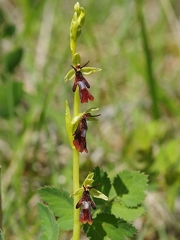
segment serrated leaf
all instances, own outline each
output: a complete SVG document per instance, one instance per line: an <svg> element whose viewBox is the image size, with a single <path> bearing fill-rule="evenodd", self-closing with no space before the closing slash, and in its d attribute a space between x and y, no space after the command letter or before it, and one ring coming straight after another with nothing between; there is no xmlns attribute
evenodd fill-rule
<svg viewBox="0 0 180 240"><path fill-rule="evenodd" d="M143 214L144 214L145 210L144 207L140 206L132 208L129 208L127 207L119 201L115 201L112 203L111 212L111 213L115 215L118 218L119 217L127 221L132 221L139 217Z"/></svg>
<svg viewBox="0 0 180 240"><path fill-rule="evenodd" d="M55 216L59 218L57 221L61 230L71 230L73 227L73 200L69 197L69 193L66 192L53 187L44 187L39 190L39 192L44 202L46 202L49 206L49 207L53 212Z"/></svg>
<svg viewBox="0 0 180 240"><path fill-rule="evenodd" d="M113 225L108 223L109 224L103 224L103 226L105 230L107 233L108 237L112 240L124 240L128 238L132 237L136 234L137 230L136 229L133 225L122 220L119 220L118 223L118 228Z"/></svg>
<svg viewBox="0 0 180 240"><path fill-rule="evenodd" d="M107 236L112 240L123 240L128 237L133 237L133 236L136 232L136 231L135 227L121 219L115 217L114 215L110 214L101 213L97 215L97 216L93 221L93 225L91 226L87 225L87 224L83 227L86 234L89 238L90 239L94 240L95 239L102 240Z"/></svg>
<svg viewBox="0 0 180 240"><path fill-rule="evenodd" d="M42 234L40 238L40 240L58 240L58 225L54 218L54 216L52 212L48 207L41 203L38 203L38 211L40 219L40 225L42 230Z"/></svg>
<svg viewBox="0 0 180 240"><path fill-rule="evenodd" d="M107 196L108 196L111 188L111 183L107 173L102 170L101 168L97 167L94 170L94 185L98 185L99 183L100 187L100 191L106 195Z"/></svg>
<svg viewBox="0 0 180 240"><path fill-rule="evenodd" d="M114 178L114 180L113 185L117 194L117 195L121 197L121 201L123 202L125 206L130 207L135 207L140 204L141 204L145 197L146 196L145 191L147 187L147 176L142 173L138 172L135 172L123 171Z"/></svg>

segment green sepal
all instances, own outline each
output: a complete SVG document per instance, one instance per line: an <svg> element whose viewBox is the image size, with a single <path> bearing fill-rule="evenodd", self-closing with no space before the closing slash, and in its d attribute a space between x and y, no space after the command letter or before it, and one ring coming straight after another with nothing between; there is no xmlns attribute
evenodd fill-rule
<svg viewBox="0 0 180 240"><path fill-rule="evenodd" d="M93 173L89 173L85 180L84 179L83 186L92 185L92 184L94 181L93 177L94 179L94 173L92 172Z"/></svg>
<svg viewBox="0 0 180 240"><path fill-rule="evenodd" d="M66 110L65 115L66 125L66 129L68 137L70 144L73 149L75 148L73 144L72 128L73 124L72 126L71 120L71 116L69 107L68 102L66 99Z"/></svg>
<svg viewBox="0 0 180 240"><path fill-rule="evenodd" d="M91 191L91 195L94 197L102 199L106 201L108 201L108 197L101 192L94 188L89 191Z"/></svg>
<svg viewBox="0 0 180 240"><path fill-rule="evenodd" d="M93 107L91 108L90 108L83 113L85 114L90 113L90 114L95 111L98 111L100 109L98 108ZM94 115L91 116L91 115L87 117L86 116L87 121L98 121L98 118L97 120L96 115L92 116Z"/></svg>
<svg viewBox="0 0 180 240"><path fill-rule="evenodd" d="M70 197L72 197L78 195L82 195L84 189L83 188L83 187L79 188L75 191L75 192L70 195Z"/></svg>
<svg viewBox="0 0 180 240"><path fill-rule="evenodd" d="M75 75L74 69L71 69L66 75L64 78L65 82L69 81L73 79Z"/></svg>
<svg viewBox="0 0 180 240"><path fill-rule="evenodd" d="M72 61L74 66L76 66L76 65L81 63L81 58L79 54L80 53L75 53L73 56L73 57Z"/></svg>
<svg viewBox="0 0 180 240"><path fill-rule="evenodd" d="M99 110L99 108L93 107L88 109L83 113L91 113L91 112Z"/></svg>
<svg viewBox="0 0 180 240"><path fill-rule="evenodd" d="M102 70L101 68L89 67L83 67L81 70L81 71L84 75L88 75L92 74L96 72L98 72Z"/></svg>

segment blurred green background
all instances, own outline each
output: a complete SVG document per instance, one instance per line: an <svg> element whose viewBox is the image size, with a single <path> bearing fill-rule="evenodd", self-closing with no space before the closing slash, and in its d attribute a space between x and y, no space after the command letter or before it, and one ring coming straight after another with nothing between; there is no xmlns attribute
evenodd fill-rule
<svg viewBox="0 0 180 240"><path fill-rule="evenodd" d="M112 177L124 169L137 170L142 171L149 175L149 188L145 202L146 214L134 223L139 231L135 239L157 240L155 239L171 240L180 239L180 78L180 0L105 0L99 1L93 0L83 1L79 2L86 10L86 20L79 39L77 49L81 56L82 64L90 60L89 66L102 68L101 72L88 76L87 79L91 85L91 93L96 97L94 101L80 107L82 112L91 107L99 107L101 115L98 123L89 123L89 128L87 136L88 154L81 154L81 180L97 165L103 168ZM64 189L72 193L72 161L71 151L65 129L65 100L69 100L69 106L73 105L73 95L71 89L73 82L64 83L64 76L70 70L71 60L71 54L69 46L69 28L73 13L73 7L76 1L58 0L1 0L0 5L0 150L1 180L3 220L3 231L7 240L23 240L38 239L39 233L39 222L36 205L40 198L38 192L39 186L50 185ZM71 233L60 235L60 239L70 239Z"/></svg>

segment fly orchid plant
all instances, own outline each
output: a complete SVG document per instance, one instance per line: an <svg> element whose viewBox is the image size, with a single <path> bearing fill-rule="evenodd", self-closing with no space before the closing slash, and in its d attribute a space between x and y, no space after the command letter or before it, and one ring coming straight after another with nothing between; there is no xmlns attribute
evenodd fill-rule
<svg viewBox="0 0 180 240"><path fill-rule="evenodd" d="M79 153L85 152L88 153L87 145L86 140L86 133L88 129L87 121L97 120L97 117L101 114L93 115L92 116L92 112L98 110L98 108L92 108L80 114L80 104L87 103L90 99L90 101L94 101L94 97L89 91L90 85L84 75L88 75L102 70L100 68L90 67L87 66L89 61L82 65L81 64L81 59L80 54L76 52L77 40L80 35L82 26L84 22L85 18L85 13L84 9L80 6L77 2L74 7L75 12L71 23L70 30L70 47L72 55L72 69L66 74L65 78L65 82L75 79L71 90L74 92L74 114L72 119L71 116L68 101L66 101L66 127L68 136L73 153L73 190L75 194L73 194L74 198L74 221L73 236L73 240L79 239L80 229L80 222L84 224L87 222L92 225L92 218L90 212L90 207L93 207L95 210L95 204L90 196L90 191L99 192L93 187L91 187L87 180L83 183L83 187L79 188ZM79 218L79 212L77 209L81 206L81 212ZM81 193L82 197L79 201L79 195Z"/></svg>
<svg viewBox="0 0 180 240"><path fill-rule="evenodd" d="M106 238L114 240L119 239L123 239L133 237L136 233L136 229L130 222L143 214L145 210L141 204L145 197L145 190L147 186L147 176L138 172L134 172L124 171L117 174L111 181L107 173L97 166L85 179L81 186L79 182L80 154L84 152L88 154L88 145L86 138L88 127L88 121L97 121L100 114L94 114L94 112L100 110L96 107L90 108L83 112L79 111L82 104L88 104L89 101L95 101L93 94L89 92L90 85L85 76L99 71L102 69L88 66L89 61L82 65L80 54L76 52L77 40L80 35L85 18L85 12L78 2L74 7L74 13L70 28L70 47L72 55L72 63L71 68L65 77L65 83L74 80L69 90L74 94L74 104L72 118L68 102L66 99L66 125L67 135L72 149L73 171L73 191L69 198L69 193L61 189L49 186L44 187L39 190L43 203L38 203L38 210L41 222L41 227L43 231L42 239L46 239L59 240L59 232L66 231L69 233L73 229L73 235L71 240L80 240L80 232L81 226L89 239L98 239L102 240ZM91 210L94 210L92 217ZM101 192L96 188L101 188ZM95 202L92 198L96 198ZM108 196L110 199L108 202Z"/></svg>

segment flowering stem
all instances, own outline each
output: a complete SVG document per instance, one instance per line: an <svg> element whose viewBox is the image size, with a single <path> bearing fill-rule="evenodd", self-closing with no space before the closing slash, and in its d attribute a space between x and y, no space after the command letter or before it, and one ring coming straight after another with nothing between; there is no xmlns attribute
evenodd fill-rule
<svg viewBox="0 0 180 240"><path fill-rule="evenodd" d="M1 164L0 166L0 229L2 229L2 205L1 192Z"/></svg>
<svg viewBox="0 0 180 240"><path fill-rule="evenodd" d="M73 149L73 191L76 191L79 187L79 152L75 149ZM73 240L79 240L80 238L80 230L79 213L79 209L76 209L76 204L77 204L79 200L79 196L77 195L78 196L74 196L74 219L73 236Z"/></svg>
<svg viewBox="0 0 180 240"><path fill-rule="evenodd" d="M73 149L73 192L75 192L79 187L79 152L75 149ZM73 236L73 240L79 240L80 238L80 228L79 215L79 211L80 210L76 209L76 204L77 204L79 200L79 196L77 195L78 196L74 196L74 219ZM74 96L74 117L79 113L80 103L78 89L76 89Z"/></svg>

